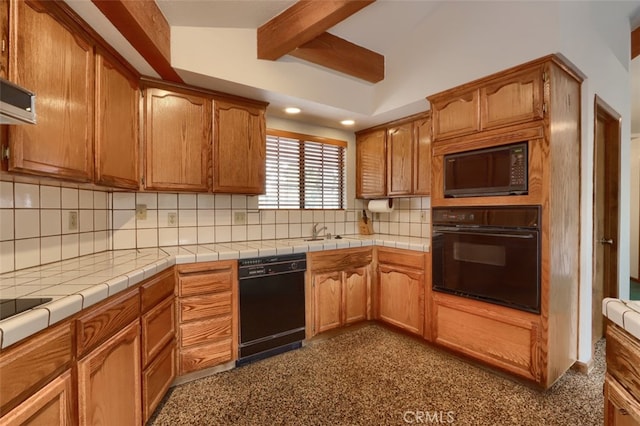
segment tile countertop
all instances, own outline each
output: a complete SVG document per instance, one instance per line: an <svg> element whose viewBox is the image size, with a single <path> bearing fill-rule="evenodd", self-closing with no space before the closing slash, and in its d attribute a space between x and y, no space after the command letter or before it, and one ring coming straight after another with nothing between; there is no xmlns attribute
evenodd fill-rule
<svg viewBox="0 0 640 426"><path fill-rule="evenodd" d="M302 238L294 239L251 241L244 242L177 246L156 248L117 250L98 253L0 275L0 298L51 297L52 301L6 319L0 322L0 332L1 348L5 348L31 335L150 277L176 264L236 259L328 250L375 245L429 252L429 239L386 235L351 235L338 239L314 241L306 241Z"/></svg>
<svg viewBox="0 0 640 426"><path fill-rule="evenodd" d="M634 301L611 298L604 298L602 307L604 315L637 339L640 340L640 301Z"/></svg>

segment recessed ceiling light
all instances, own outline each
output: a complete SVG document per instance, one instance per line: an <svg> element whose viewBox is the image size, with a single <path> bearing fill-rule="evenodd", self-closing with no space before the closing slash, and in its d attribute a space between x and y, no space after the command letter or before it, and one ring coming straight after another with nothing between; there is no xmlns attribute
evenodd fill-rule
<svg viewBox="0 0 640 426"><path fill-rule="evenodd" d="M285 112L289 114L297 114L301 112L300 108L294 107L287 107L286 109L285 107Z"/></svg>
<svg viewBox="0 0 640 426"><path fill-rule="evenodd" d="M355 124L355 121L350 119L346 119L348 120L343 120L342 119L341 124L346 126L350 126Z"/></svg>

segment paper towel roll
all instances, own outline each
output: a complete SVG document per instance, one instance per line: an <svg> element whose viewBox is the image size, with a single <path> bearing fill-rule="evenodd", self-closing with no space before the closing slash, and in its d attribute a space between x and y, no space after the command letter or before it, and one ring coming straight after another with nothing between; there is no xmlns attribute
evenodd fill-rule
<svg viewBox="0 0 640 426"><path fill-rule="evenodd" d="M392 212L394 208L393 205L393 199L377 199L369 201L368 206L368 210L374 213L387 213Z"/></svg>

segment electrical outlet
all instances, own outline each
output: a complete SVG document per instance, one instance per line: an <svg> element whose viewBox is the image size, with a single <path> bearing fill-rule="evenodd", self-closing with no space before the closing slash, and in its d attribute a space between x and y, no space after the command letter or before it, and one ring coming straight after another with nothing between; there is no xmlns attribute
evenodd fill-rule
<svg viewBox="0 0 640 426"><path fill-rule="evenodd" d="M136 205L136 219L139 220L146 220L147 218L147 205L145 204L140 204Z"/></svg>
<svg viewBox="0 0 640 426"><path fill-rule="evenodd" d="M167 225L170 226L176 226L177 224L177 213L175 212L169 212L167 215Z"/></svg>
<svg viewBox="0 0 640 426"><path fill-rule="evenodd" d="M247 223L247 219L246 212L242 212L238 211L239 212L234 212L233 220L233 224L236 225L244 225Z"/></svg>
<svg viewBox="0 0 640 426"><path fill-rule="evenodd" d="M68 221L68 228L71 232L78 229L78 212L76 211L71 211L69 212Z"/></svg>
<svg viewBox="0 0 640 426"><path fill-rule="evenodd" d="M426 223L427 221L427 212L423 210L421 211L420 212L420 220L422 223Z"/></svg>

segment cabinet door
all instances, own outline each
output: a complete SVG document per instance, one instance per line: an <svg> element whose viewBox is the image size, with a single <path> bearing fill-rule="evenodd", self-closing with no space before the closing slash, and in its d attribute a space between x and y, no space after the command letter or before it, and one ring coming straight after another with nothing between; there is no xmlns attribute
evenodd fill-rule
<svg viewBox="0 0 640 426"><path fill-rule="evenodd" d="M125 71L119 63L100 50L96 56L96 115L95 119L96 183L116 187L130 189L138 189L139 171L138 164L139 140L138 136L139 106L139 91L137 81Z"/></svg>
<svg viewBox="0 0 640 426"><path fill-rule="evenodd" d="M212 120L211 101L205 97L154 88L147 88L145 96L145 188L155 190L177 190L206 192L208 188L207 181L207 171L211 140L211 126Z"/></svg>
<svg viewBox="0 0 640 426"><path fill-rule="evenodd" d="M315 333L319 333L341 326L342 287L341 272L330 272L317 274L313 276L314 295Z"/></svg>
<svg viewBox="0 0 640 426"><path fill-rule="evenodd" d="M606 373L604 389L605 403L605 426L640 426L640 401L628 392L615 378Z"/></svg>
<svg viewBox="0 0 640 426"><path fill-rule="evenodd" d="M90 353L78 362L78 379L79 415L80 425L85 426L106 424L121 425L140 425L142 421L142 409L140 355L140 330L139 321L135 321L123 329Z"/></svg>
<svg viewBox="0 0 640 426"><path fill-rule="evenodd" d="M11 4L10 13L11 23L9 79L37 94L36 109L37 125L9 126L9 142L10 150L8 166L9 171L58 177L79 181L91 181L93 176L93 115L94 93L94 57L92 44L83 37L78 30L73 30L55 19L45 11L36 9L42 6L17 0Z"/></svg>
<svg viewBox="0 0 640 426"><path fill-rule="evenodd" d="M432 100L433 137L437 140L469 134L480 130L480 106L479 104L478 89L467 92L464 92L457 95L448 96L444 99Z"/></svg>
<svg viewBox="0 0 640 426"><path fill-rule="evenodd" d="M6 79L8 76L8 51L9 29L9 0L0 0L0 41L1 45L0 52L0 77Z"/></svg>
<svg viewBox="0 0 640 426"><path fill-rule="evenodd" d="M483 87L480 92L481 104L481 126L483 130L539 119L543 117L543 88L542 67L537 67L531 70L508 77Z"/></svg>
<svg viewBox="0 0 640 426"><path fill-rule="evenodd" d="M146 423L163 398L176 376L177 371L176 360L176 343L174 339L167 345L164 348L145 370L142 379L143 408L144 422Z"/></svg>
<svg viewBox="0 0 640 426"><path fill-rule="evenodd" d="M367 320L369 309L368 298L369 272L369 267L362 267L360 268L348 270L343 273L343 282L344 308L343 312L344 318L344 324L350 324L359 321Z"/></svg>
<svg viewBox="0 0 640 426"><path fill-rule="evenodd" d="M215 106L215 117L213 151L213 192L220 192L252 194L263 194L265 189L266 163L266 137L264 109L216 101Z"/></svg>
<svg viewBox="0 0 640 426"><path fill-rule="evenodd" d="M373 198L386 196L386 148L385 144L386 134L386 130L383 129L373 132L357 136L356 145L356 198Z"/></svg>
<svg viewBox="0 0 640 426"><path fill-rule="evenodd" d="M387 195L407 195L411 194L413 186L413 158L414 148L413 140L412 123L405 123L405 124L391 128L387 130Z"/></svg>
<svg viewBox="0 0 640 426"><path fill-rule="evenodd" d="M405 269L395 266L387 266L379 264L379 315L382 320L416 334L422 335L424 323L424 285L422 272Z"/></svg>
<svg viewBox="0 0 640 426"><path fill-rule="evenodd" d="M73 425L74 423L72 412L73 402L73 390L71 374L70 370L67 371L59 376L1 419L0 423L6 426L30 425L29 426Z"/></svg>
<svg viewBox="0 0 640 426"><path fill-rule="evenodd" d="M413 195L429 195L431 192L431 160L432 156L431 147L431 118L429 117L424 119L420 119L414 122L414 128L413 126L415 144L414 145L414 153L413 158L414 180Z"/></svg>

